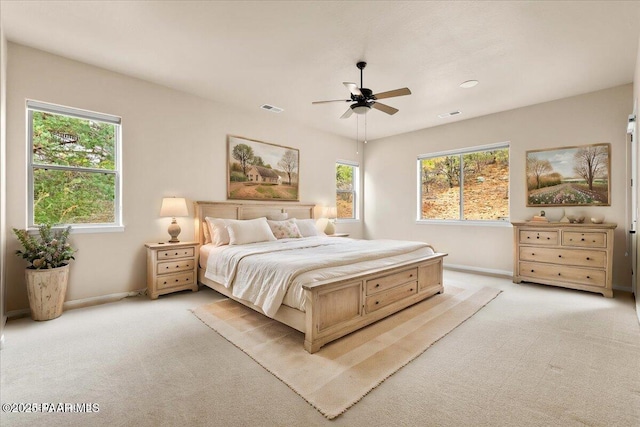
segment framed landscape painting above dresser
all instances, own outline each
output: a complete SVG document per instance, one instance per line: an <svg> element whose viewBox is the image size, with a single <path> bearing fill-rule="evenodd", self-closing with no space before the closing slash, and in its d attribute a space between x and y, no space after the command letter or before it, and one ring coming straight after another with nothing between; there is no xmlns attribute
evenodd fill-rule
<svg viewBox="0 0 640 427"><path fill-rule="evenodd" d="M608 223L598 224L558 223L548 223L531 221L513 222L514 230L514 283L530 282L600 293L606 297L612 297L612 271L614 235L615 224Z"/></svg>
<svg viewBox="0 0 640 427"><path fill-rule="evenodd" d="M541 207L546 206L610 206L610 144L606 143L579 146L527 151L526 156L526 166L527 206Z"/></svg>

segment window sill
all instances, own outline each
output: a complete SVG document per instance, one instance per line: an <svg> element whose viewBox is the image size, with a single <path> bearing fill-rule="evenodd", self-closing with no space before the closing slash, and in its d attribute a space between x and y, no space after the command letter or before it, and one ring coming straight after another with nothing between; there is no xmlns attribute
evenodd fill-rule
<svg viewBox="0 0 640 427"><path fill-rule="evenodd" d="M336 224L343 223L359 223L360 221L360 220L356 218L357 219L336 219L335 222Z"/></svg>
<svg viewBox="0 0 640 427"><path fill-rule="evenodd" d="M422 225L446 225L465 226L506 227L511 227L511 223L507 220L503 221L499 220L493 221L463 220L417 220L415 224Z"/></svg>
<svg viewBox="0 0 640 427"><path fill-rule="evenodd" d="M82 234L103 233L124 232L125 228L123 225L98 225L94 224L90 225L76 224L78 225L71 225L71 234ZM28 230L30 234L38 232L38 227L29 227ZM65 226L56 226L51 229L61 229L65 228Z"/></svg>

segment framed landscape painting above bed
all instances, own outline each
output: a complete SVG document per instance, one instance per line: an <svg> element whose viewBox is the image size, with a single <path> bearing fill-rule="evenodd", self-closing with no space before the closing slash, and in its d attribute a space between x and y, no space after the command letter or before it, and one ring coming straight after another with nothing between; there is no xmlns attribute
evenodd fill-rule
<svg viewBox="0 0 640 427"><path fill-rule="evenodd" d="M250 139L238 136L227 135L227 178L228 199L247 200L268 200L299 201L299 150L297 149Z"/></svg>
<svg viewBox="0 0 640 427"><path fill-rule="evenodd" d="M543 150L526 151L526 163L527 207L551 206L610 206L610 143L605 143Z"/></svg>

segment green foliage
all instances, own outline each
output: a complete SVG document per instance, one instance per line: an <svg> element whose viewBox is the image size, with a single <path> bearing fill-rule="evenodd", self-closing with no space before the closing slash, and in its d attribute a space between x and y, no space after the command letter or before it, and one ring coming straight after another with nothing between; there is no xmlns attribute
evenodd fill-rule
<svg viewBox="0 0 640 427"><path fill-rule="evenodd" d="M233 158L239 161L242 169L243 174L246 175L247 173L247 169L254 157L254 153L252 147L246 144L238 144L232 149L232 154Z"/></svg>
<svg viewBox="0 0 640 427"><path fill-rule="evenodd" d="M34 210L34 222L51 224L60 223L72 224L77 223L111 223L115 221L115 197L116 187L114 169L115 171L116 125L49 113L32 111L33 170ZM96 171L77 169L55 169L48 166L55 166L104 170L105 174Z"/></svg>
<svg viewBox="0 0 640 427"><path fill-rule="evenodd" d="M236 171L232 171L230 174L230 181L233 182L244 182L248 180L248 179L242 172Z"/></svg>
<svg viewBox="0 0 640 427"><path fill-rule="evenodd" d="M50 224L43 224L39 226L39 233L38 237L30 235L26 230L13 228L13 231L23 247L23 250L17 250L15 254L30 262L27 268L34 269L48 269L60 267L68 264L70 260L75 259L73 255L75 251L67 241L70 231L70 227L60 230L52 231Z"/></svg>
<svg viewBox="0 0 640 427"><path fill-rule="evenodd" d="M353 189L353 173L354 167L349 165L337 164L336 167L336 184L337 190L341 190L350 191Z"/></svg>

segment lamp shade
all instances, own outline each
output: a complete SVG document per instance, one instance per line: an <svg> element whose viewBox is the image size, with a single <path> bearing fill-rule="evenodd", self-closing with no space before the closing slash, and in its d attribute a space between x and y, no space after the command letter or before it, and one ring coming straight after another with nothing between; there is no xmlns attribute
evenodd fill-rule
<svg viewBox="0 0 640 427"><path fill-rule="evenodd" d="M337 208L335 207L326 207L325 209L324 216L327 218L336 218L337 216Z"/></svg>
<svg viewBox="0 0 640 427"><path fill-rule="evenodd" d="M185 198L170 197L172 198L163 198L160 214L161 217L183 217L188 216L188 210Z"/></svg>

